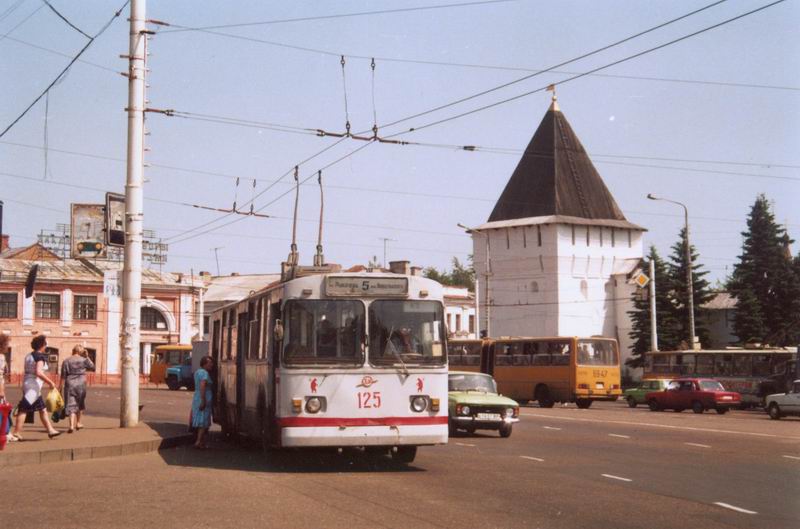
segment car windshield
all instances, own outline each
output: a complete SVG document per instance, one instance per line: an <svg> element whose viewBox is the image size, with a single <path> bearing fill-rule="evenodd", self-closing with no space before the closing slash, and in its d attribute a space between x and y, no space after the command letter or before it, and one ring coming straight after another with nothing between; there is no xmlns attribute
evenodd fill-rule
<svg viewBox="0 0 800 529"><path fill-rule="evenodd" d="M492 393L496 393L496 385L494 380L491 376L479 374L450 374L448 380L448 391L468 391L472 390Z"/></svg>
<svg viewBox="0 0 800 529"><path fill-rule="evenodd" d="M577 361L578 365L615 366L619 364L619 360L615 342L610 340L603 340L583 339L578 341L578 348Z"/></svg>
<svg viewBox="0 0 800 529"><path fill-rule="evenodd" d="M446 360L444 341L444 323L442 303L434 301L381 300L375 300L369 307L369 348L370 362L376 365L391 365L422 364L443 365Z"/></svg>
<svg viewBox="0 0 800 529"><path fill-rule="evenodd" d="M364 307L361 302L348 300L289 300L285 307L285 332L283 353L286 364L361 364L363 360L362 347L365 326Z"/></svg>
<svg viewBox="0 0 800 529"><path fill-rule="evenodd" d="M701 389L705 391L725 391L725 389L721 383L715 380L701 380L699 383Z"/></svg>

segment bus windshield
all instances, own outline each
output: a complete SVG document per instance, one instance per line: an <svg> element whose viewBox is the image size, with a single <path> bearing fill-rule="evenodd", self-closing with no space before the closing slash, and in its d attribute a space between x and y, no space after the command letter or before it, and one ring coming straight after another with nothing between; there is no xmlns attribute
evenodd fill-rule
<svg viewBox="0 0 800 529"><path fill-rule="evenodd" d="M384 365L427 364L440 365L445 363L443 311L441 303L434 301L376 300L369 307L369 339L370 361L376 365Z"/></svg>
<svg viewBox="0 0 800 529"><path fill-rule="evenodd" d="M577 364L580 365L615 366L619 364L618 352L615 346L615 342L608 340L578 339Z"/></svg>
<svg viewBox="0 0 800 529"><path fill-rule="evenodd" d="M289 300L285 306L284 361L288 364L361 364L363 360L362 349L365 322L363 305L360 301L342 300Z"/></svg>

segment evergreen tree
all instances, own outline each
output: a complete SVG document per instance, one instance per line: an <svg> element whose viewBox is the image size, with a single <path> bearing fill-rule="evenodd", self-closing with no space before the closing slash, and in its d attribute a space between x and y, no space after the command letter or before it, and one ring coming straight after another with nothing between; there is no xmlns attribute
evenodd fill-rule
<svg viewBox="0 0 800 529"><path fill-rule="evenodd" d="M680 233L678 242L672 246L672 253L668 267L674 301L673 306L673 314L680 326L680 338L687 343L688 347L692 347L689 335L689 321L690 317L687 293L687 274L688 264L686 256L687 239L685 227ZM707 346L709 339L709 332L703 323L703 319L698 317L701 306L711 300L714 296L708 281L703 278L708 274L698 261L699 255L694 246L690 245L690 250L692 269L692 287L695 322L695 333L703 346Z"/></svg>
<svg viewBox="0 0 800 529"><path fill-rule="evenodd" d="M452 261L454 268L450 271L445 270L440 271L433 267L426 268L423 272L424 277L435 280L444 285L451 286L465 287L473 291L475 287L475 272L472 263L472 256L469 257L470 264L461 263L458 258L454 257Z"/></svg>
<svg viewBox="0 0 800 529"><path fill-rule="evenodd" d="M680 328L674 314L673 300L671 294L672 289L666 263L661 259L655 247L651 246L649 254L642 262L642 270L649 271L650 260L654 262L655 274L657 334L659 350L674 350L680 342ZM626 361L626 365L633 367L642 367L644 353L652 350L651 337L651 320L649 296L649 285L643 289L637 289L632 298L634 309L628 313L632 317L633 326L629 335L634 341L632 357Z"/></svg>
<svg viewBox="0 0 800 529"><path fill-rule="evenodd" d="M800 336L797 319L800 312L800 268L789 252L792 241L784 229L777 224L766 197L762 194L758 196L748 216L747 231L743 232L744 241L739 261L735 266L729 285L730 291L737 299L733 330L740 340L765 342L774 345L795 345Z"/></svg>

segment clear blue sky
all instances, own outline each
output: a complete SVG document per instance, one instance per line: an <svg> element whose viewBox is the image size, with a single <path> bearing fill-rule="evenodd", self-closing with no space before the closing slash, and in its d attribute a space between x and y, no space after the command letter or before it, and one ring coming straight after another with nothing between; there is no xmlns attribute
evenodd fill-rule
<svg viewBox="0 0 800 529"><path fill-rule="evenodd" d="M687 203L690 211L694 243L713 279L722 278L735 262L747 213L759 192L772 199L776 217L800 240L800 158L800 46L796 35L800 12L797 1L790 1L610 69L558 86L559 103L628 219L649 229L645 240L666 255L683 222L680 207L645 200L649 192ZM378 124L387 123L526 75L525 69L547 68L706 5L712 2L574 1L551 2L522 0L480 5L224 28L215 31L332 53L326 54L193 31L161 33L152 38L148 97L151 107L333 131L343 131L345 119L340 53L376 58L375 99ZM349 266L382 256L382 237L390 238L388 257L442 268L455 256L465 260L472 243L455 225L484 223L521 155L375 144L325 171L325 248L327 260ZM68 220L69 202L102 202L103 192L54 185L56 181L121 192L125 178L125 157L127 80L117 73L126 69L128 23L120 16L81 59L49 96L48 174L44 175L44 101L0 140L0 198L6 201L4 228L15 246L32 243L38 231ZM150 114L145 197L228 208L237 192L232 178L178 170L182 168L244 177L238 190L239 202L252 198L252 177L259 193L303 159L335 142L331 139ZM145 203L145 226L171 241L168 270L216 271L213 248L219 249L222 273L274 272L289 251L291 193L262 210L278 218L249 218L180 243L180 233L219 218L220 214L151 200ZM70 59L34 46L73 56L86 41L38 0L1 0L0 27L0 130L6 127L55 77ZM403 1L149 2L148 17L183 26L200 27L455 3L444 0ZM543 92L401 137L419 142L524 149L549 105L549 94ZM730 0L672 25L558 70L581 73L698 30L770 2ZM373 116L370 60L350 58L345 65L349 114L354 130L371 129ZM380 131L384 136L566 79L569 73L547 73L472 101ZM52 5L85 33L95 34L121 4L120 0L52 1ZM316 186L301 188L299 236L302 263L310 264L314 251L319 200ZM299 169L302 178L364 144L348 139ZM259 208L290 189L291 175L256 199ZM387 58L499 67L491 68L391 61Z"/></svg>

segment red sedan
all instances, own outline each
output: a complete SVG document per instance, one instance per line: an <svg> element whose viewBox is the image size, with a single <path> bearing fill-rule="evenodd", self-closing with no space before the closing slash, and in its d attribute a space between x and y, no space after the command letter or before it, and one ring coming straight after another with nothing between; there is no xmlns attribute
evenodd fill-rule
<svg viewBox="0 0 800 529"><path fill-rule="evenodd" d="M671 381L664 391L647 393L645 399L651 411L661 411L665 409L671 409L677 413L690 408L696 413L702 413L708 409L714 409L719 414L725 414L729 409L739 407L741 403L741 397L739 393L725 390L721 383L713 379L699 378L679 378Z"/></svg>

